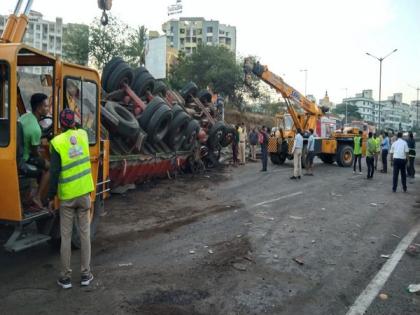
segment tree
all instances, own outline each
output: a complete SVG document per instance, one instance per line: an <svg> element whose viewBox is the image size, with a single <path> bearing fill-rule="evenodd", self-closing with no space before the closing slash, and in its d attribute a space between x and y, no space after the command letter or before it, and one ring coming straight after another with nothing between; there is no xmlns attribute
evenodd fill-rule
<svg viewBox="0 0 420 315"><path fill-rule="evenodd" d="M347 114L348 120L349 122L353 120L360 120L363 118L362 117L358 111L358 107L355 105L347 104ZM344 104L338 104L335 109L332 110L332 113L335 114L345 115L346 113L346 104L342 103Z"/></svg>
<svg viewBox="0 0 420 315"><path fill-rule="evenodd" d="M137 67L141 66L145 64L145 52L147 36L147 28L143 25L133 30L128 36L127 43L125 50L125 55L127 58L127 62L133 67Z"/></svg>
<svg viewBox="0 0 420 315"><path fill-rule="evenodd" d="M235 54L227 48L220 46L206 46L200 45L195 52L188 56L181 54L178 57L177 63L171 68L169 75L169 79L171 86L175 89L181 89L187 82L192 81L196 83L199 87L204 89L210 87L214 92L222 95L237 107L242 110L245 102L245 93L251 93L258 94L252 88L245 85L242 67L236 60Z"/></svg>
<svg viewBox="0 0 420 315"><path fill-rule="evenodd" d="M102 69L109 60L116 56L123 56L125 49L125 42L127 35L128 26L116 18L111 15L109 17L109 22L107 26L102 26L99 18L96 18L90 27L89 38L89 54L94 64L98 69Z"/></svg>
<svg viewBox="0 0 420 315"><path fill-rule="evenodd" d="M63 35L63 59L66 61L82 65L87 65L89 57L89 29L88 25L80 24L74 24L70 23L64 28Z"/></svg>

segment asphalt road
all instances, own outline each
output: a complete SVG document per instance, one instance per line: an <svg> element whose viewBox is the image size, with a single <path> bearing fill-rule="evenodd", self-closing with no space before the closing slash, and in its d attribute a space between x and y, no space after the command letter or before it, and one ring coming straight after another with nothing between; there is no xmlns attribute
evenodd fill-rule
<svg viewBox="0 0 420 315"><path fill-rule="evenodd" d="M86 289L78 286L78 251L73 251L74 288L65 292L54 283L59 269L59 254L46 245L15 254L0 252L0 313L9 314L221 314L348 314L360 296L364 302L370 294L373 302L365 305L368 314L420 314L420 296L406 291L407 285L420 282L420 256L409 256L403 252L401 261L396 250L409 232L415 231L420 217L420 208L411 207L420 188L419 182L410 182L408 193L391 193L391 174L375 173L374 180L366 180L365 176L353 175L351 169L317 163L314 177L305 176L299 181L289 179L292 169L290 163L282 166L269 165L268 173L259 172L260 163L252 163L235 168L231 167L197 176L183 176L175 180L165 180L147 184L122 196L113 196L107 205L108 213L102 219L97 238L93 245L93 258L92 263L95 280L92 286ZM376 288L372 281L378 274L383 283ZM396 267L389 272L383 272L395 259ZM411 243L420 243L418 234ZM386 299L380 299L377 294L385 294Z"/></svg>

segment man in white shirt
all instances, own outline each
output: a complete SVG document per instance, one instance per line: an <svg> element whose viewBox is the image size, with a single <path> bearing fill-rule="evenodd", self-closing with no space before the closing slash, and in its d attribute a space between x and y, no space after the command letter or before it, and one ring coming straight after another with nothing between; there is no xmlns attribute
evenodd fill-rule
<svg viewBox="0 0 420 315"><path fill-rule="evenodd" d="M404 192L407 192L406 177L406 165L407 157L409 150L408 146L406 141L402 139L402 132L398 132L397 136L397 140L392 144L390 152L391 154L391 159L393 162L393 186L392 191L396 192L398 181L399 172L401 172L401 177L403 189Z"/></svg>
<svg viewBox="0 0 420 315"><path fill-rule="evenodd" d="M303 144L303 138L301 134L302 132L300 128L298 128L297 131L294 141L292 152L294 160L294 171L293 176L289 178L292 179L300 179L302 174L302 167L301 163Z"/></svg>

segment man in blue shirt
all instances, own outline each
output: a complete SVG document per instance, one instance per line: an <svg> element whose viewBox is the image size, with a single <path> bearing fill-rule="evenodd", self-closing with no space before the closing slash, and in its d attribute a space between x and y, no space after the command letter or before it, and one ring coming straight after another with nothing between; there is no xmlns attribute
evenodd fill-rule
<svg viewBox="0 0 420 315"><path fill-rule="evenodd" d="M310 135L308 139L307 150L306 170L306 171L305 175L312 176L313 176L313 163L315 155L315 142L314 131L313 129L309 129Z"/></svg>
<svg viewBox="0 0 420 315"><path fill-rule="evenodd" d="M381 171L381 173L387 173L387 158L390 147L390 141L388 136L388 132L385 132L384 134L384 138L381 144L382 152L382 162L383 168Z"/></svg>

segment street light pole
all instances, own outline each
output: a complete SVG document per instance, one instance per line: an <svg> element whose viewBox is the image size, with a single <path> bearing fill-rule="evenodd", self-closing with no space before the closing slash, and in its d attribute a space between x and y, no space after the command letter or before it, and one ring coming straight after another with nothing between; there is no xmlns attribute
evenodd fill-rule
<svg viewBox="0 0 420 315"><path fill-rule="evenodd" d="M308 70L307 69L303 69L299 71L301 72L305 72L305 98L307 95L307 74Z"/></svg>
<svg viewBox="0 0 420 315"><path fill-rule="evenodd" d="M347 94L348 88L342 88L346 91L346 95L345 108L345 123L347 126L348 122L348 115L347 104L348 106L347 101L348 96Z"/></svg>
<svg viewBox="0 0 420 315"><path fill-rule="evenodd" d="M379 117L378 124L378 128L380 131L381 123L381 86L382 68L382 61L393 53L397 51L399 49L394 49L394 50L387 54L385 57L379 58L367 52L366 53L367 55L372 57L376 59L380 62L379 83L379 95L378 112L378 119Z"/></svg>

